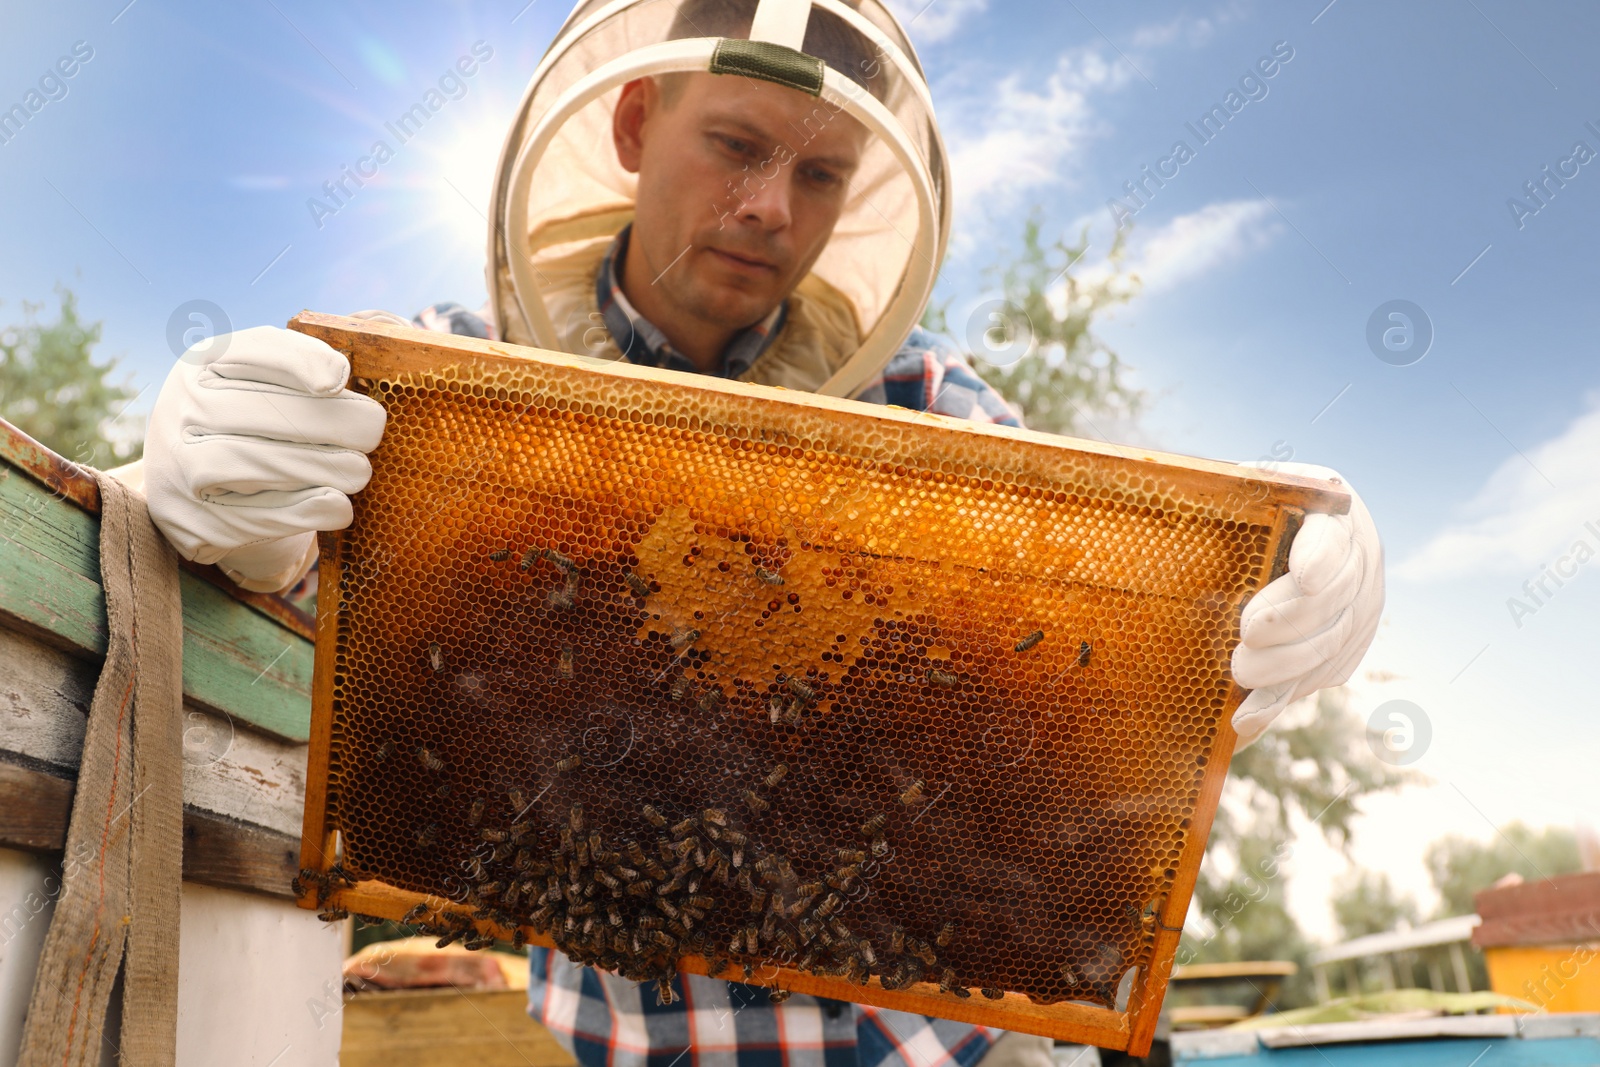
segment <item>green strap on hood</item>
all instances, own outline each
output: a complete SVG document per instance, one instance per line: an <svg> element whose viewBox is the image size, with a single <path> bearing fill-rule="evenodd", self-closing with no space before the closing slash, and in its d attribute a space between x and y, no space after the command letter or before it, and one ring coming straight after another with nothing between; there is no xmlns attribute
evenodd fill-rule
<svg viewBox="0 0 1600 1067"><path fill-rule="evenodd" d="M762 41L725 38L719 41L711 61L710 72L714 74L728 74L760 79L820 97L824 82L824 61L783 45Z"/></svg>

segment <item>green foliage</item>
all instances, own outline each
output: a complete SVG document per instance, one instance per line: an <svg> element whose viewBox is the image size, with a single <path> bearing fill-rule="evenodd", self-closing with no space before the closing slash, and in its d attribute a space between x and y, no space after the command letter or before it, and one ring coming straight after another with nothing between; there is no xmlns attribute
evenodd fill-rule
<svg viewBox="0 0 1600 1067"><path fill-rule="evenodd" d="M1313 711L1296 722L1279 722L1252 746L1236 754L1230 764L1230 782L1239 803L1220 808L1211 836L1212 849L1236 850L1238 841L1249 834L1264 833L1279 841L1292 838L1292 817L1297 814L1313 822L1331 843L1348 848L1353 819L1360 814L1359 800L1368 795L1394 790L1420 779L1415 774L1376 760L1366 742L1366 724L1348 707L1348 692L1341 688L1320 691Z"/></svg>
<svg viewBox="0 0 1600 1067"><path fill-rule="evenodd" d="M91 351L100 340L102 324L80 322L75 295L68 289L59 288L60 310L56 322L42 324L38 314L45 305L23 302L23 321L0 329L0 416L63 456L81 464L105 468L135 460L143 449L137 438L114 434L113 421L137 394L132 388L109 381L117 362L95 363Z"/></svg>
<svg viewBox="0 0 1600 1067"><path fill-rule="evenodd" d="M1387 874L1357 869L1349 873L1336 885L1332 905L1335 919L1345 940L1398 929L1402 924L1415 925L1418 920L1417 904L1408 896L1399 896Z"/></svg>
<svg viewBox="0 0 1600 1067"><path fill-rule="evenodd" d="M1144 392L1128 384L1126 365L1091 329L1094 316L1130 299L1139 288L1138 276L1122 272L1125 231L1120 231L1108 256L1111 273L1085 281L1072 272L1088 248L1086 231L1075 245L1062 240L1046 245L1041 238L1041 223L1036 215L1025 226L1022 251L1013 261L990 272L998 278L1005 307L998 313L1011 330L1030 329L1036 346L1032 352L1009 366L996 366L974 358L974 370L1021 410L1025 424L1032 429L1078 436L1103 437L1096 425L1126 423L1137 417L1144 403ZM935 332L948 333L947 305L929 308L923 324ZM959 332L966 324L954 324Z"/></svg>
<svg viewBox="0 0 1600 1067"><path fill-rule="evenodd" d="M1293 1006L1313 1000L1306 960L1310 945L1285 905L1286 878L1281 867L1292 855L1296 816L1313 824L1330 842L1346 847L1363 797L1398 788L1416 776L1377 761L1366 743L1364 722L1349 708L1347 692L1341 688L1321 691L1312 710L1295 721L1278 723L1252 746L1234 755L1227 793L1215 819L1191 911L1204 921L1185 931L1177 962L1226 962L1246 960L1289 960L1302 965L1300 974L1285 984L1277 1006Z"/></svg>
<svg viewBox="0 0 1600 1067"><path fill-rule="evenodd" d="M1430 844L1424 858L1432 880L1440 895L1439 918L1475 912L1474 894L1512 872L1531 880L1572 873L1582 869L1575 835L1571 830L1555 827L1538 830L1514 822L1505 826L1485 843L1452 834Z"/></svg>

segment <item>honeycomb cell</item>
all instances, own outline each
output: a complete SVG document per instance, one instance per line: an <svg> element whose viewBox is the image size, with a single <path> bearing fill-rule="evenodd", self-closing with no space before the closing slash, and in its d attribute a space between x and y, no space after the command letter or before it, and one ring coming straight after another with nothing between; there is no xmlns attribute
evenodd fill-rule
<svg viewBox="0 0 1600 1067"><path fill-rule="evenodd" d="M504 358L357 379L390 418L351 528L324 541L323 656L331 656L325 830L338 832L345 876L463 905L479 918L546 937L574 959L644 981L671 974L684 956L704 956L717 971L747 963L963 998L979 990L1112 1007L1129 969L1148 968L1170 898L1192 885L1204 770L1236 695L1226 671L1242 602L1265 581L1281 537L1258 489L1248 516L1225 512L1192 472L1055 445L685 383Z"/></svg>

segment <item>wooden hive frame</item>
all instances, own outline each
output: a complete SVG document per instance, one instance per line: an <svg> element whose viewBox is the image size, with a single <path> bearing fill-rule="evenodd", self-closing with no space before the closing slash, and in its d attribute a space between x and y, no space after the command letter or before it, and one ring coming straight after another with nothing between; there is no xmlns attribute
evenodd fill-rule
<svg viewBox="0 0 1600 1067"><path fill-rule="evenodd" d="M650 383L671 395L753 399L899 433L911 426L933 438L991 448L1045 471L1068 455L1134 476L1154 476L1214 514L1269 529L1266 554L1252 560L1251 586L1258 589L1285 570L1289 544L1306 511L1347 512L1350 498L1341 486L1266 471L1007 428L716 379L533 350L507 344L304 312L291 321L290 327L325 341L349 357L356 387L461 365L516 370L536 363L543 374L608 377L620 383ZM1192 763L1200 785L1174 876L1156 908L1153 939L1123 1010L1070 1001L1042 1004L1013 991L996 1000L952 997L930 982L886 991L875 978L864 985L769 964L751 979L756 984L1092 1044L1142 1055L1150 1047L1172 963L1236 738L1229 721L1244 694L1232 681L1209 751ZM341 612L340 582L322 582L302 858L302 867L326 873L341 853L340 828L331 823L328 792L335 714L335 656ZM308 886L303 907L334 906L362 914L398 920L422 900L464 916L470 909L379 882L361 881L320 894ZM342 534L323 535L324 576L335 573ZM683 972L707 973L707 960L694 955L679 961ZM477 920L479 930L510 941L514 931ZM551 939L526 926L521 932L528 942L554 947Z"/></svg>

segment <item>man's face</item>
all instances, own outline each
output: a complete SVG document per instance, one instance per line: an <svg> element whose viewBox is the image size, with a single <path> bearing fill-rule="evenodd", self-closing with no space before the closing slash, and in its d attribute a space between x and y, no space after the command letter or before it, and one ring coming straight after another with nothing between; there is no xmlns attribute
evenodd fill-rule
<svg viewBox="0 0 1600 1067"><path fill-rule="evenodd" d="M652 287L659 289L676 310L709 327L734 331L759 322L799 285L826 246L846 202L848 185L860 163L868 132L854 119L797 90L736 76L695 73L677 76L670 84L647 79L627 85L615 112L614 133L620 163L639 178L629 257L642 256Z"/></svg>

